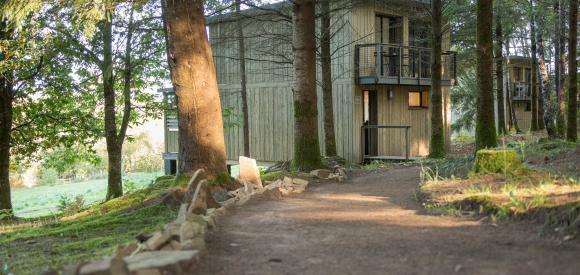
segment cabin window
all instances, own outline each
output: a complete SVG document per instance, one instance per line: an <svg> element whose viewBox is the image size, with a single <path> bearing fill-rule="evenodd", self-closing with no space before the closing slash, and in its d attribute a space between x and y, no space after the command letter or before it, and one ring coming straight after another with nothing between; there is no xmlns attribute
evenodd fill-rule
<svg viewBox="0 0 580 275"><path fill-rule="evenodd" d="M520 82L521 80L521 68L519 67L515 67L513 68L514 74L514 81L516 82Z"/></svg>
<svg viewBox="0 0 580 275"><path fill-rule="evenodd" d="M429 104L429 91L411 91L409 92L408 93L408 104L409 108L415 109L416 108L428 108Z"/></svg>
<svg viewBox="0 0 580 275"><path fill-rule="evenodd" d="M381 43L402 44L403 40L403 18L401 17L381 15L376 15L375 20L376 36L375 38L376 42Z"/></svg>

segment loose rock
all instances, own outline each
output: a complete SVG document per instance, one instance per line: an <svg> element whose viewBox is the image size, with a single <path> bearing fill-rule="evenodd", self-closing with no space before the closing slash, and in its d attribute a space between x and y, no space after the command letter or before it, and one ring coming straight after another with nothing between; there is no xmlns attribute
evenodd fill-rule
<svg viewBox="0 0 580 275"><path fill-rule="evenodd" d="M208 188L208 184L207 180L202 180L198 184L193 197L191 203L187 212L195 214L199 214L202 215L206 213L207 207L207 196L209 193Z"/></svg>
<svg viewBox="0 0 580 275"><path fill-rule="evenodd" d="M318 178L323 179L327 179L332 173L333 172L327 169L316 169L311 171L310 174Z"/></svg>
<svg viewBox="0 0 580 275"><path fill-rule="evenodd" d="M130 257L125 258L129 271L134 272L141 270L151 270L156 269L169 274L182 274L190 271L192 266L197 262L199 251L156 251L154 252L146 252Z"/></svg>

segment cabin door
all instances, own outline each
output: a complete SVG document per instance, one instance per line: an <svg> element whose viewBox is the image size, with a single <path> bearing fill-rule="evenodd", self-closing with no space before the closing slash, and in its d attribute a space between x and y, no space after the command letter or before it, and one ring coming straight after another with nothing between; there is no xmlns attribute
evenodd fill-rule
<svg viewBox="0 0 580 275"><path fill-rule="evenodd" d="M364 90L362 95L363 99L363 125L378 125L378 114L377 91L372 91ZM378 155L378 129L365 129L364 134L364 154L368 156L374 156Z"/></svg>

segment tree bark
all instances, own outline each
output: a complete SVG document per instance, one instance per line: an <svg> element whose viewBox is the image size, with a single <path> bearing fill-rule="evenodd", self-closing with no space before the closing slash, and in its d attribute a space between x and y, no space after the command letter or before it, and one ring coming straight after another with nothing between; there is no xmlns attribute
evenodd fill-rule
<svg viewBox="0 0 580 275"><path fill-rule="evenodd" d="M13 215L12 210L10 180L9 181L10 159L11 133L13 120L13 88L11 78L12 72L7 70L0 72L0 212L0 216L6 216L10 217ZM6 29L7 25L6 20L2 20L0 23L0 40L6 40L10 39L12 35L12 31ZM5 57L2 50L0 53L0 60L5 62Z"/></svg>
<svg viewBox="0 0 580 275"><path fill-rule="evenodd" d="M538 118L538 104L537 87L538 77L537 68L538 64L537 59L536 34L535 13L535 8L532 0L530 2L532 6L532 14L530 23L531 37L531 56L532 60L531 77L532 77L530 85L531 85L531 122L530 131L536 131L539 129Z"/></svg>
<svg viewBox="0 0 580 275"><path fill-rule="evenodd" d="M476 123L476 151L481 149L497 147L497 139L495 127L492 70L493 72L493 45L492 36L493 0L477 0L477 29L476 33L477 53L478 98L477 103L478 103Z"/></svg>
<svg viewBox="0 0 580 275"><path fill-rule="evenodd" d="M507 133L506 129L504 103L504 91L503 87L504 83L503 74L503 36L501 20L500 16L496 16L496 22L495 35L497 44L495 48L496 86L496 98L498 114L498 134L505 134Z"/></svg>
<svg viewBox="0 0 580 275"><path fill-rule="evenodd" d="M294 104L294 116L295 120L294 131L294 157L292 163L292 168L301 171L308 171L316 168L321 167L321 162L318 135L318 121L316 83L316 52L315 29L315 4L313 0L295 0L293 6L293 28L294 84L293 90Z"/></svg>
<svg viewBox="0 0 580 275"><path fill-rule="evenodd" d="M577 43L578 5L578 0L569 0L569 27L568 60L568 79L569 83L568 90L568 106L567 121L568 121L566 138L569 141L577 142L577 126L578 122L577 117L577 65Z"/></svg>
<svg viewBox="0 0 580 275"><path fill-rule="evenodd" d="M112 49L113 37L112 29L114 12L114 8L110 6L105 8L105 17L102 22L103 42L103 59L101 67L103 82L105 125L105 134L108 157L108 186L106 200L119 197L123 195L122 187L121 150L117 140L116 105L113 66L113 53Z"/></svg>
<svg viewBox="0 0 580 275"><path fill-rule="evenodd" d="M172 0L167 2L166 12L169 64L173 86L176 94L178 109L179 146L178 162L179 162L178 172L179 176L191 176L197 169L204 168L209 179L214 180L228 178L224 138L222 114L217 82L212 54L206 32L204 13L204 0Z"/></svg>
<svg viewBox="0 0 580 275"><path fill-rule="evenodd" d="M249 118L247 96L247 83L246 70L245 47L245 43L241 13L241 0L236 0L236 8L237 12L240 16L240 20L237 25L238 45L239 63L240 61L241 93L242 106L243 120L243 154L247 157L251 157L250 146L249 122Z"/></svg>
<svg viewBox="0 0 580 275"><path fill-rule="evenodd" d="M446 154L445 145L445 135L443 125L442 91L441 85L442 69L441 63L442 41L442 9L441 0L431 0L432 16L431 24L432 28L431 37L432 48L431 55L432 56L431 63L431 128L430 151L430 157L435 158L444 158Z"/></svg>
<svg viewBox="0 0 580 275"><path fill-rule="evenodd" d="M554 39L555 45L554 44L555 52L555 65L556 87L557 106L556 123L556 127L557 133L560 138L564 137L566 132L565 117L564 87L565 81L565 46L566 40L564 35L565 25L565 8L561 0L555 0L555 8L558 12L558 19L556 25L556 35Z"/></svg>
<svg viewBox="0 0 580 275"><path fill-rule="evenodd" d="M321 0L321 14L322 12L320 29L321 45L321 70L322 80L324 128L325 138L325 152L327 156L335 156L337 155L334 125L333 97L332 76L331 38L331 33L330 0Z"/></svg>
<svg viewBox="0 0 580 275"><path fill-rule="evenodd" d="M553 118L552 111L550 107L551 97L550 93L549 77L545 57L545 53L544 42L541 34L538 40L539 63L540 83L540 89L541 93L540 96L542 105L543 113L543 119L545 127L549 138L556 138L556 133Z"/></svg>

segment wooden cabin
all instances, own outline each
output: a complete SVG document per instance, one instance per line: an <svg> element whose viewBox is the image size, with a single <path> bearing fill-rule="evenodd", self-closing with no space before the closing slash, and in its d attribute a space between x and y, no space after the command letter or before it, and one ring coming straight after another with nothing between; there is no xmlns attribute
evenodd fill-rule
<svg viewBox="0 0 580 275"><path fill-rule="evenodd" d="M504 100L505 120L508 125L512 125L514 123L510 121L508 96L506 90L507 92L508 87L511 95L511 101L514 109L515 115L519 128L523 131L528 131L531 126L531 102L532 59L528 57L516 56L510 56L505 58L504 59Z"/></svg>
<svg viewBox="0 0 580 275"><path fill-rule="evenodd" d="M351 162L358 163L374 159L411 159L425 156L429 153L430 130L430 55L428 1L370 0L332 1L331 40L334 114L323 114L322 89L318 86L318 133L321 144L321 155L325 155L323 143L324 139L323 116L330 115L334 116L336 141L338 154ZM223 15L211 17L207 21L214 58L222 107L241 117L241 87L237 32L237 26L242 24L245 40L251 157L261 162L274 162L292 159L294 126L292 85L293 79L292 56L292 43L291 6L285 2L256 9L245 10L242 15ZM450 142L450 90L455 74L455 55L450 51L450 37L447 32L443 37L443 114L447 147ZM241 126L225 128L225 137L228 160L237 160L243 149L243 135ZM172 132L165 130L169 140L173 137ZM317 70L320 77L320 63Z"/></svg>

